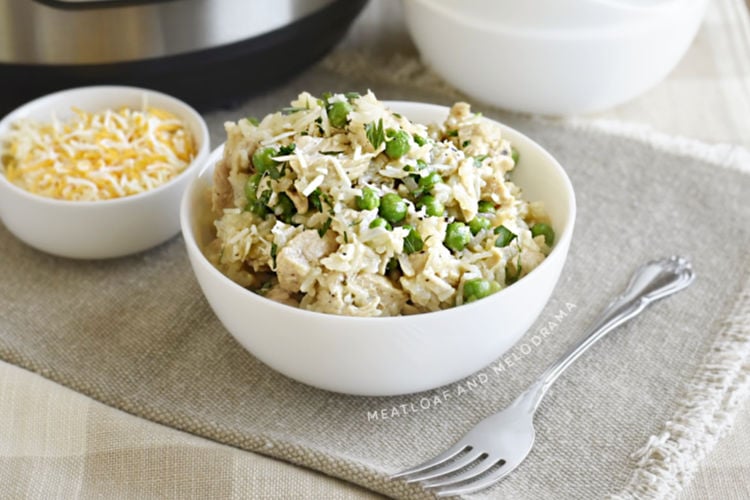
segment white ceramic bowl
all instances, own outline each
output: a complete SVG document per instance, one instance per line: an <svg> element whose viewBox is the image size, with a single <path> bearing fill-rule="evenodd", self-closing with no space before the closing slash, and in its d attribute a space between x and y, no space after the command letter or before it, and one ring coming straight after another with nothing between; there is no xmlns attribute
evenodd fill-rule
<svg viewBox="0 0 750 500"><path fill-rule="evenodd" d="M0 218L9 231L30 246L52 254L70 258L93 259L118 257L148 249L169 239L179 232L179 203L185 188L207 157L210 150L208 130L204 121L194 109L180 100L156 91L139 88L118 86L91 86L61 91L39 98L20 107L6 116L0 123L0 142L8 134L13 123L22 118L29 118L45 121L50 121L54 113L61 121L70 116L74 107L91 112L124 106L141 108L145 98L148 104L173 113L184 122L196 141L196 158L183 172L163 185L141 194L103 201L73 201L53 199L33 194L11 183L0 173Z"/></svg>
<svg viewBox="0 0 750 500"><path fill-rule="evenodd" d="M396 395L426 390L456 381L485 367L511 347L533 323L548 300L565 262L573 230L576 209L573 188L565 172L555 159L529 138L503 125L504 134L519 151L522 159L512 179L523 188L526 200L542 200L545 204L558 239L551 253L539 266L518 282L489 297L463 306L436 312L400 317L365 318L330 315L287 306L262 297L236 284L216 269L200 251L213 237L210 209L210 192L215 163L222 157L223 146L212 152L204 167L186 191L181 208L182 230L191 264L207 300L225 327L245 348L271 367L296 380L331 391L361 395ZM449 112L445 107L420 103L390 102L390 108L415 121L427 124L442 122Z"/></svg>
<svg viewBox="0 0 750 500"><path fill-rule="evenodd" d="M424 61L447 81L473 98L510 110L553 115L577 114L607 109L637 96L657 84L674 68L693 40L704 14L708 0L536 0L530 3L507 0L404 0L405 15L409 31Z"/></svg>

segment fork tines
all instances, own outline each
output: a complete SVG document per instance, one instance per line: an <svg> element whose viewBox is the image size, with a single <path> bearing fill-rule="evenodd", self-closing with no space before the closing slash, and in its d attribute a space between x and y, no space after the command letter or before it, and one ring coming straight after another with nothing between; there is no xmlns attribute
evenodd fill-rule
<svg viewBox="0 0 750 500"><path fill-rule="evenodd" d="M437 496L447 496L470 493L483 489L500 480L516 467L511 467L501 458L496 456L492 457L487 453L464 443L458 443L432 459L405 471L392 475L391 479L404 478L407 483L420 482L424 488L436 489Z"/></svg>

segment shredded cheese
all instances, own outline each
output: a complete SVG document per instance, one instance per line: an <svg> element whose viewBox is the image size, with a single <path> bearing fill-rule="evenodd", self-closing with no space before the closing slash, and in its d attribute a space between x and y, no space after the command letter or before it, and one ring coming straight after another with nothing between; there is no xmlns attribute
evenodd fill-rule
<svg viewBox="0 0 750 500"><path fill-rule="evenodd" d="M75 114L70 120L62 122L53 116L51 123L42 123L32 120L18 120L8 138L0 147L0 165L9 181L33 193L53 198L77 201L90 201L112 199L141 193L166 183L185 169L195 157L194 140L185 126L177 117L166 111L153 107L140 111L124 107L116 111L108 109L97 113L90 113L73 108Z"/></svg>

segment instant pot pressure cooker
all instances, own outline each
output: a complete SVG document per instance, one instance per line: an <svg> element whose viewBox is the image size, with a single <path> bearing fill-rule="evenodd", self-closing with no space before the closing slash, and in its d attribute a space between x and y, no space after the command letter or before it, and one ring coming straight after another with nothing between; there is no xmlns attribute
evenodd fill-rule
<svg viewBox="0 0 750 500"><path fill-rule="evenodd" d="M106 83L127 84L159 89L183 99L200 108L230 105L237 100L270 87L316 61L340 39L368 0L0 0L0 116L29 99L54 90L75 86Z"/></svg>

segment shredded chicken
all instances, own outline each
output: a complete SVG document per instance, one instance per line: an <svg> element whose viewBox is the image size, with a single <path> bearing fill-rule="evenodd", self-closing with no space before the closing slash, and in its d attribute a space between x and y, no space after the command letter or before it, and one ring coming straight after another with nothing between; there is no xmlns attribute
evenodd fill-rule
<svg viewBox="0 0 750 500"><path fill-rule="evenodd" d="M292 292L299 292L304 279L318 261L331 253L338 247L333 233L328 233L322 237L314 230L305 230L290 240L277 256L277 267L276 272L280 286L285 290Z"/></svg>
<svg viewBox="0 0 750 500"><path fill-rule="evenodd" d="M217 164L214 171L214 179L213 177L214 189L212 195L212 204L214 213L220 214L225 208L233 207L234 195L233 187L229 179L229 162L222 158Z"/></svg>
<svg viewBox="0 0 750 500"><path fill-rule="evenodd" d="M274 285L265 295L266 298L288 305L297 307L299 304L298 302L289 291L284 289L278 285Z"/></svg>

